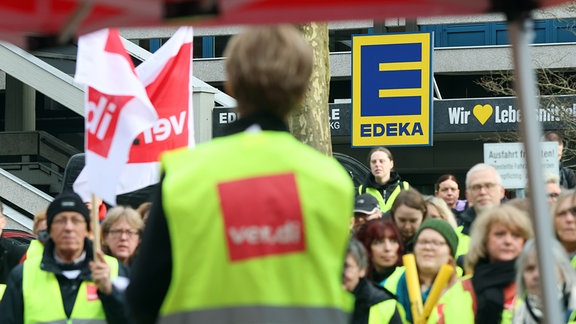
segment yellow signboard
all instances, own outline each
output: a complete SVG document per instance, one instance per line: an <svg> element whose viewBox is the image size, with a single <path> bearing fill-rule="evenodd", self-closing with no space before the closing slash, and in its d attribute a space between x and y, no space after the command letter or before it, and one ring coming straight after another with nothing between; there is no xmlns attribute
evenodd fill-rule
<svg viewBox="0 0 576 324"><path fill-rule="evenodd" d="M352 146L357 147L386 146L432 146L432 124L432 33L408 33L406 34L360 35L352 37Z"/></svg>

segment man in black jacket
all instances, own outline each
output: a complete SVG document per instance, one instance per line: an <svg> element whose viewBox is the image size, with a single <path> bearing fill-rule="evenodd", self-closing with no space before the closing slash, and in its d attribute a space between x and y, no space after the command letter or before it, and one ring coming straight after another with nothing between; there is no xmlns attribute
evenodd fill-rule
<svg viewBox="0 0 576 324"><path fill-rule="evenodd" d="M127 277L127 270L116 259L104 256L100 249L94 257L92 243L88 238L90 222L88 209L77 194L70 193L57 196L47 209L47 224L50 238L46 243L42 257L29 258L22 264L13 269L8 278L6 291L0 305L0 322L5 324L29 322L36 322L99 321L110 323L125 323L129 321L125 313L123 293L111 283L118 277Z"/></svg>

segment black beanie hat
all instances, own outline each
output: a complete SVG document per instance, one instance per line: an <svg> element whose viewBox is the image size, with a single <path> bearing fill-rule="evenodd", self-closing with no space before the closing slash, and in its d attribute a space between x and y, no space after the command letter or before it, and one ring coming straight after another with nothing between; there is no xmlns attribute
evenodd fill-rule
<svg viewBox="0 0 576 324"><path fill-rule="evenodd" d="M422 223L414 237L414 241L415 243L420 233L425 229L431 229L439 233L443 236L451 250L452 255L455 256L456 254L459 239L455 231L449 223L441 219L437 218L429 218Z"/></svg>
<svg viewBox="0 0 576 324"><path fill-rule="evenodd" d="M71 211L80 213L85 219L87 223L87 229L90 230L90 216L89 211L85 204L79 195L73 192L65 192L55 197L48 207L46 214L47 216L47 229L49 233L50 231L51 225L54 218L58 213L67 211Z"/></svg>

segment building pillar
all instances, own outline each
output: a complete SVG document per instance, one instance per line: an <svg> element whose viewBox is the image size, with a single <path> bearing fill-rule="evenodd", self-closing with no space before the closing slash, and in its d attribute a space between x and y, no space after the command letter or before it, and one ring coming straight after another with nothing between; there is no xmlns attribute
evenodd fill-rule
<svg viewBox="0 0 576 324"><path fill-rule="evenodd" d="M35 109L36 103L36 90L26 84L11 76L6 73L5 125L4 126L5 131L32 131L36 129L36 113Z"/></svg>

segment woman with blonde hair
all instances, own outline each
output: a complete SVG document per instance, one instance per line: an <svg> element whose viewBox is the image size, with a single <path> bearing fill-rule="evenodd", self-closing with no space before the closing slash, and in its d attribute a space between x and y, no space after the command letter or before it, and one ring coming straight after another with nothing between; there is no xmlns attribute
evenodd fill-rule
<svg viewBox="0 0 576 324"><path fill-rule="evenodd" d="M470 246L465 262L466 272L472 274L455 283L441 298L427 323L507 323L511 321L514 308L516 302L515 265L516 258L520 255L525 242L533 236L533 230L529 216L524 212L513 206L504 204L498 207L486 210L478 216L472 226Z"/></svg>
<svg viewBox="0 0 576 324"><path fill-rule="evenodd" d="M457 225L456 219L454 214L451 209L446 202L442 198L434 196L425 196L428 212L428 217L433 218L439 218L444 220L454 228L459 239L458 247L456 253L456 258L459 266L463 266L458 258L462 259L462 257L467 253L470 240L469 236L463 233L462 232L463 227Z"/></svg>
<svg viewBox="0 0 576 324"><path fill-rule="evenodd" d="M141 234L144 228L144 224L139 213L133 208L125 206L117 206L110 209L101 226L102 236L102 251L107 254L117 258L118 260L126 265L129 265L136 250L141 241Z"/></svg>

